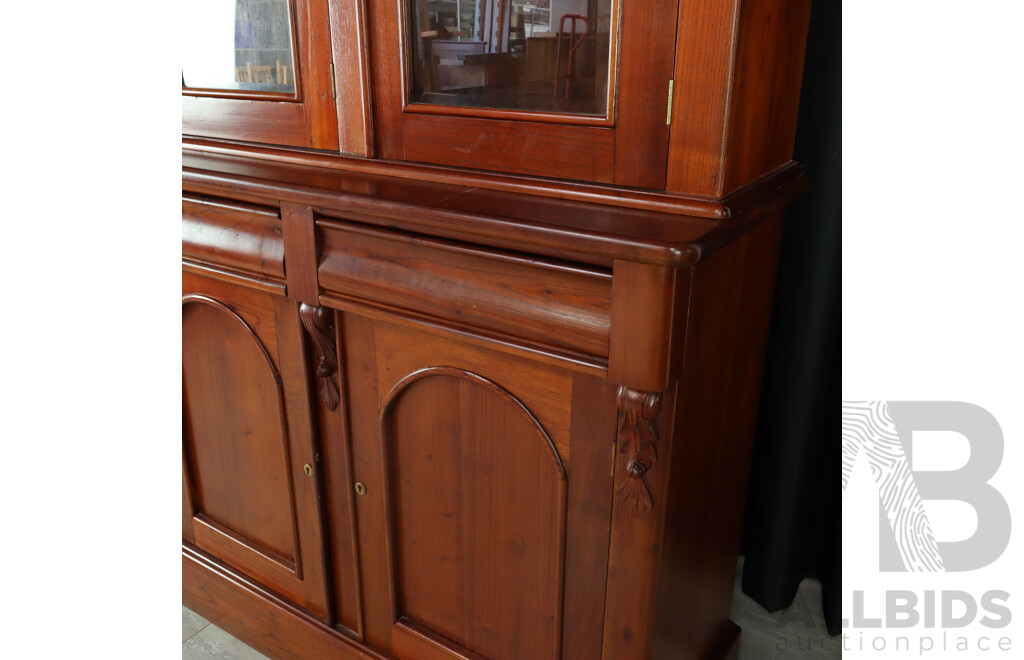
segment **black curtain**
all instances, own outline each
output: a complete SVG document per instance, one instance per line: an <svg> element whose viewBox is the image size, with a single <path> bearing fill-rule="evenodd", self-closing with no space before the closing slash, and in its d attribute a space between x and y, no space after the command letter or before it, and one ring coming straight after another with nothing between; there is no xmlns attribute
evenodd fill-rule
<svg viewBox="0 0 1024 660"><path fill-rule="evenodd" d="M808 193L789 210L784 232L754 452L743 539L744 565L742 590L771 612L790 606L803 577L817 577L822 583L824 617L831 635L839 633L841 576L841 517L840 448L835 429L840 377L841 153L841 2L815 2L812 6L794 158L806 165L810 184Z"/></svg>

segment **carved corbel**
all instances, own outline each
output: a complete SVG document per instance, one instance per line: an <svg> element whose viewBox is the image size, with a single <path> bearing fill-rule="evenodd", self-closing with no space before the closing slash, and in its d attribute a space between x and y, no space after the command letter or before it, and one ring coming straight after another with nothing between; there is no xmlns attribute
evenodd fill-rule
<svg viewBox="0 0 1024 660"><path fill-rule="evenodd" d="M334 313L328 308L309 305L305 303L300 303L299 312L302 324L312 340L316 353L316 369L315 374L317 379L320 399L329 410L334 411L340 400L339 390L334 378L334 374L338 367L337 353L334 341L333 325Z"/></svg>
<svg viewBox="0 0 1024 660"><path fill-rule="evenodd" d="M632 502L637 512L644 512L653 509L652 495L645 477L657 461L657 435L651 423L661 410L661 393L636 391L626 387L619 387L617 395L617 405L621 415L621 421L618 432L619 453L626 455L626 470L629 478L624 481L617 491L626 502Z"/></svg>

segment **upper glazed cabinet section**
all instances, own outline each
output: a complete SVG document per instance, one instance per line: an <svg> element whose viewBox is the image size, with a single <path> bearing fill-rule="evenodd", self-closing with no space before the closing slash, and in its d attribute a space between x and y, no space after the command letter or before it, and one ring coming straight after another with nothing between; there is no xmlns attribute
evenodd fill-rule
<svg viewBox="0 0 1024 660"><path fill-rule="evenodd" d="M182 134L368 155L370 151L367 87L361 74L362 24L359 0L187 0L182 9L187 27L180 53L182 65ZM338 71L349 66L344 76Z"/></svg>
<svg viewBox="0 0 1024 660"><path fill-rule="evenodd" d="M193 93L205 92L215 94L236 93L240 96L270 96L284 100L296 99L294 33L291 7L287 0L211 2L202 0L189 0L184 6L192 35L182 53L182 86Z"/></svg>
<svg viewBox="0 0 1024 660"><path fill-rule="evenodd" d="M190 0L183 60L183 132L189 135L310 148L403 161L638 188L718 198L789 162L792 152L810 0L317 0Z"/></svg>

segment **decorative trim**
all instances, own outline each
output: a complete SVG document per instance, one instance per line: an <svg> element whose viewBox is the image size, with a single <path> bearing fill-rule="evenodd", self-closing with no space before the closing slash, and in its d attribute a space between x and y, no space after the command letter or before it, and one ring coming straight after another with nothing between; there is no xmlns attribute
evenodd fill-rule
<svg viewBox="0 0 1024 660"><path fill-rule="evenodd" d="M379 415L384 509L387 514L384 547L386 561L391 568L389 596L390 610L396 655L420 658L432 657L465 660L482 658L461 646L460 642L447 639L435 631L408 619L402 611L401 580L397 555L400 541L399 532L395 454L396 439L393 421L398 402L414 384L431 378L446 377L475 385L513 406L528 420L546 447L552 459L550 463L556 470L555 497L544 501L545 514L557 532L552 544L555 549L551 556L558 561L551 577L555 584L558 602L564 601L566 589L566 554L569 513L569 491L567 470L556 445L543 425L524 402L495 381L477 373L456 367L432 366L413 371L398 380L382 398ZM554 631L563 630L563 611L559 607L555 613ZM532 490L538 485L520 482L515 485ZM559 656L557 644L550 657Z"/></svg>
<svg viewBox="0 0 1024 660"><path fill-rule="evenodd" d="M535 415L520 399L504 388L493 381L476 373L453 367L434 366L421 369L407 375L394 385L383 399L380 416L382 427L382 438L389 436L386 425L390 419L394 404L398 398L409 386L418 381L429 377L444 376L465 380L483 387L495 394L508 400L529 418L543 438L555 462L560 481L567 481L567 471L556 446L547 431Z"/></svg>
<svg viewBox="0 0 1024 660"><path fill-rule="evenodd" d="M340 401L339 390L333 375L338 368L338 360L332 332L334 327L334 311L324 307L317 307L300 302L299 313L303 325L312 340L316 350L317 363L315 372L321 401L330 411L335 411Z"/></svg>
<svg viewBox="0 0 1024 660"><path fill-rule="evenodd" d="M281 377L265 346L250 325L233 309L221 301L206 295L193 293L182 296L182 308L189 304L203 304L211 306L226 314L240 324L267 362L273 378L279 389L282 383Z"/></svg>
<svg viewBox="0 0 1024 660"><path fill-rule="evenodd" d="M657 452L656 445L658 438L650 421L658 415L661 409L661 392L642 392L622 386L617 391L617 405L622 417L618 432L619 440L619 453L628 455L625 466L628 477L617 490L625 502L633 502L637 512L644 512L654 509L651 493L645 476L657 461Z"/></svg>
<svg viewBox="0 0 1024 660"><path fill-rule="evenodd" d="M255 289L263 292L282 296L286 295L287 290L284 280L282 280L228 267L218 264L205 262L188 256L182 256L182 272L218 280Z"/></svg>

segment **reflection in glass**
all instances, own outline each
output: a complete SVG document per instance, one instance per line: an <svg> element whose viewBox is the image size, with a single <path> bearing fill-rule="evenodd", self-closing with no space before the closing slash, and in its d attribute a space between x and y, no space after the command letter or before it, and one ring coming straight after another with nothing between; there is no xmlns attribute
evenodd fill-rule
<svg viewBox="0 0 1024 660"><path fill-rule="evenodd" d="M435 104L568 113L604 116L607 112L611 18L611 0L408 0L412 18L414 61L412 101Z"/></svg>
<svg viewBox="0 0 1024 660"><path fill-rule="evenodd" d="M183 10L188 28L184 39L182 76L184 87L203 89L295 93L289 0L184 0Z"/></svg>

